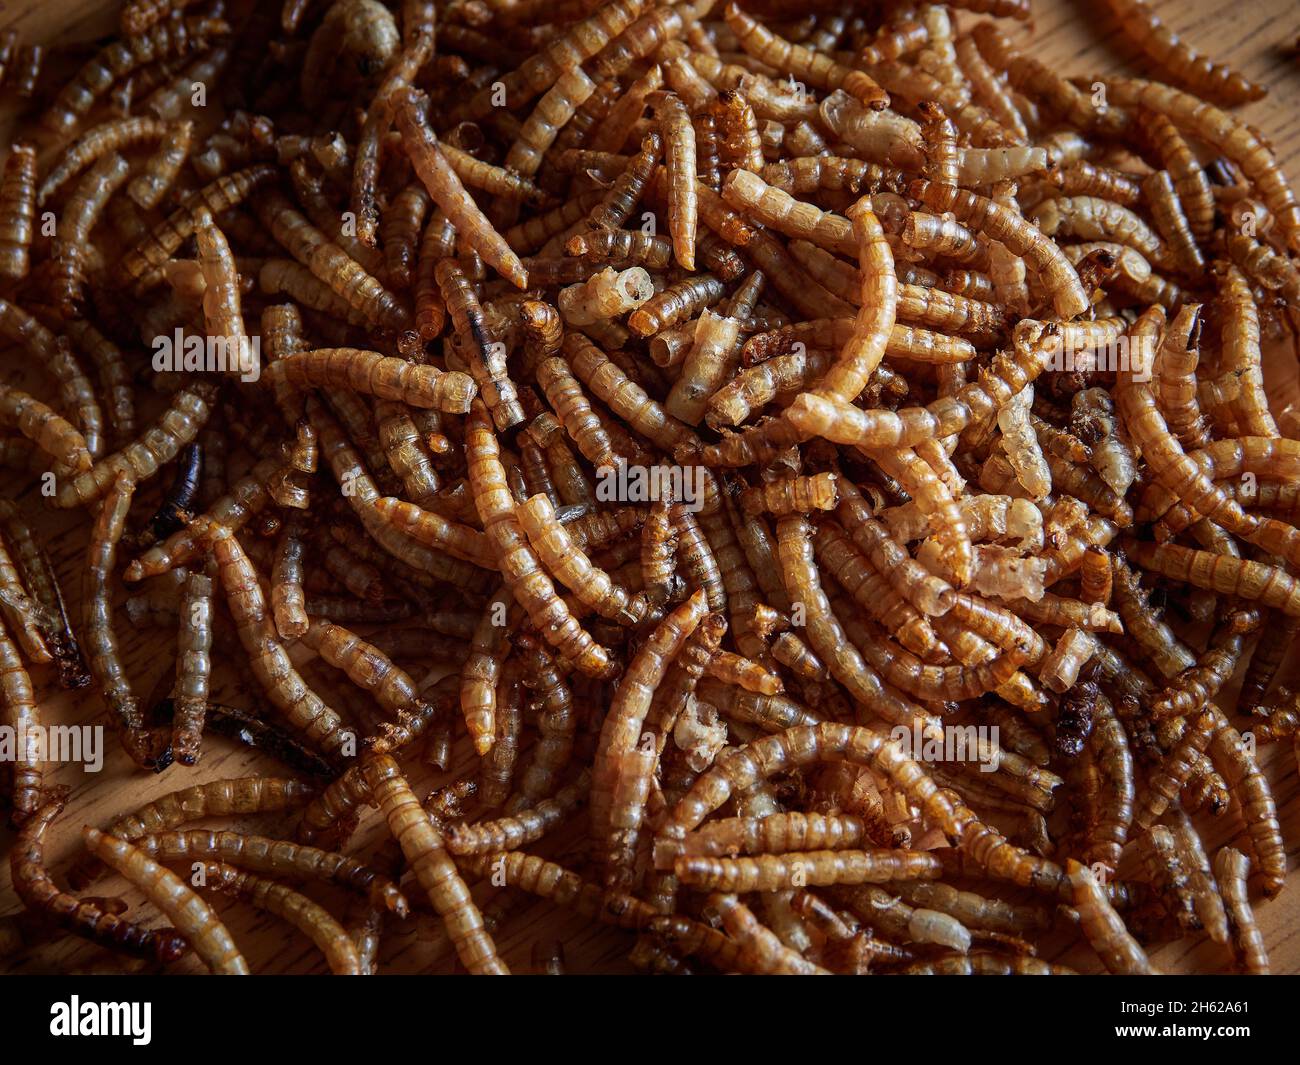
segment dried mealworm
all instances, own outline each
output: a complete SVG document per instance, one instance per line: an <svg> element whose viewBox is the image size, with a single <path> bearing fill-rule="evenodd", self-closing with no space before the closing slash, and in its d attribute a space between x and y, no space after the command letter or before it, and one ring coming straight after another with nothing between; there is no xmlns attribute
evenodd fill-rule
<svg viewBox="0 0 1300 1065"><path fill-rule="evenodd" d="M196 954L208 967L210 972L223 975L247 975L249 971L246 961L218 916L182 880L130 843L88 827L82 831L88 848L98 857L126 877L171 919L190 942Z"/></svg>
<svg viewBox="0 0 1300 1065"><path fill-rule="evenodd" d="M1245 855L1231 847L1224 847L1217 852L1214 859L1214 872L1221 892L1233 938L1235 953L1239 956L1245 972L1254 975L1269 975L1269 963L1262 935L1259 930L1247 895L1246 878L1251 863Z"/></svg>
<svg viewBox="0 0 1300 1065"><path fill-rule="evenodd" d="M80 899L59 890L45 868L44 857L44 837L46 831L62 810L65 799L57 797L47 802L24 826L9 856L14 889L25 905L48 918L51 922L75 934L113 950L150 960L169 962L181 957L188 948L186 930L166 929L145 929L110 912L88 899Z"/></svg>
<svg viewBox="0 0 1300 1065"><path fill-rule="evenodd" d="M476 250L501 275L521 289L527 286L527 273L518 257L469 197L454 170L441 151L437 139L423 117L417 95L408 93L396 111L397 122L413 166L433 201L444 213L456 230L458 237Z"/></svg>
<svg viewBox="0 0 1300 1065"><path fill-rule="evenodd" d="M412 793L395 762L386 756L379 756L365 767L367 781L393 836L397 841L434 907L446 923L449 935L462 962L472 974L508 975L508 970L498 956L492 940L484 929L482 918L444 845L441 833Z"/></svg>

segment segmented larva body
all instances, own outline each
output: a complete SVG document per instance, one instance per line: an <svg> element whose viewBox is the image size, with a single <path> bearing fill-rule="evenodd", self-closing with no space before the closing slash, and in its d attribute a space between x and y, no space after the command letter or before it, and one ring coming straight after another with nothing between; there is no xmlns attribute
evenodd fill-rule
<svg viewBox="0 0 1300 1065"><path fill-rule="evenodd" d="M65 317L76 317L82 303L86 256L90 234L106 202L125 181L128 173L128 164L120 154L114 152L101 158L80 181L60 216L51 251L52 265L50 287L52 301Z"/></svg>
<svg viewBox="0 0 1300 1065"><path fill-rule="evenodd" d="M122 273L124 285L133 285L138 294L161 280L161 267L193 233L198 209L206 208L214 218L245 200L258 188L277 176L277 169L272 165L259 164L217 178L197 192L122 257L117 268Z"/></svg>
<svg viewBox="0 0 1300 1065"><path fill-rule="evenodd" d="M680 445L690 446L697 442L695 435L689 428L671 415L641 387L608 358L600 348L582 334L570 333L565 337L564 350L570 366L579 379L628 426L663 450L671 452ZM575 441L586 456L581 439L575 437ZM646 304L635 313L640 314L650 304ZM563 422L563 414L557 409Z"/></svg>
<svg viewBox="0 0 1300 1065"><path fill-rule="evenodd" d="M732 894L715 894L708 899L706 906L719 914L723 925L729 936L738 943L739 951L736 961L741 971L758 974L787 975L829 975L828 971L803 957L800 953L785 944L775 932L763 925L753 913Z"/></svg>
<svg viewBox="0 0 1300 1065"><path fill-rule="evenodd" d="M332 756L354 743L354 737L337 713L328 706L305 683L292 665L275 632L273 621L267 609L256 571L244 553L231 529L214 521L200 518L196 521L203 539L210 545L241 642L250 656L252 671L272 702L291 725L322 751Z"/></svg>
<svg viewBox="0 0 1300 1065"><path fill-rule="evenodd" d="M512 851L541 838L552 828L566 820L571 813L585 804L590 783L590 770L583 770L573 782L557 792L553 798L545 799L515 815L473 825L457 826L452 829L447 840L447 849L455 855L488 854Z"/></svg>
<svg viewBox="0 0 1300 1065"><path fill-rule="evenodd" d="M700 889L743 893L751 891L774 891L793 887L872 883L940 877L944 868L937 858L925 852L889 850L824 850L782 854L764 854L743 858L714 858L702 856L682 856L675 861L674 872L683 883Z"/></svg>
<svg viewBox="0 0 1300 1065"><path fill-rule="evenodd" d="M1211 736L1209 748L1210 757L1232 792L1237 797L1265 894L1271 898L1280 892L1286 877L1286 853L1277 816L1276 807L1268 781L1259 768L1251 748L1244 743L1241 735L1218 714L1219 727Z"/></svg>
<svg viewBox="0 0 1300 1065"><path fill-rule="evenodd" d="M207 381L200 381L177 390L168 407L153 425L138 439L98 462L89 470L60 485L55 496L56 507L67 508L92 502L105 494L119 476L127 476L137 485L153 477L164 464L170 461L195 439L207 421L218 394L217 385Z"/></svg>
<svg viewBox="0 0 1300 1065"><path fill-rule="evenodd" d="M175 692L175 713L172 730L172 752L177 761L184 765L193 765L197 762L206 712L211 664L209 657L212 643L212 582L209 577L195 573L188 576L183 589L179 609L180 624L177 651L177 680Z"/></svg>
<svg viewBox="0 0 1300 1065"><path fill-rule="evenodd" d="M105 829L106 833L130 842L147 834L168 831L202 818L276 812L304 806L316 792L314 787L292 779L271 777L221 778L220 779L171 792L115 820ZM100 872L100 865L93 860L82 860L68 874L70 883L80 891L88 886Z"/></svg>
<svg viewBox="0 0 1300 1065"><path fill-rule="evenodd" d="M417 251L417 246L431 201L422 185L413 183L399 192L382 216L380 229L384 255L386 277L392 286L399 289L406 289L411 286Z"/></svg>
<svg viewBox="0 0 1300 1065"><path fill-rule="evenodd" d="M282 381L298 389L322 387L347 388L416 407L438 409L453 413L465 413L478 389L469 375L456 371L442 371L437 368L354 348L324 348L299 353L276 361L267 367L266 375L273 382Z"/></svg>
<svg viewBox="0 0 1300 1065"><path fill-rule="evenodd" d="M500 566L516 598L528 613L534 625L550 644L572 661L582 672L598 677L607 675L612 668L608 653L585 631L560 598L531 548L515 513L515 504L508 487L496 437L487 421L485 408L479 402L471 408L465 432L469 476L477 510Z"/></svg>
<svg viewBox="0 0 1300 1065"><path fill-rule="evenodd" d="M916 180L909 188L909 194L920 199L932 209L952 212L958 220L1005 245L1010 252L1022 258L1038 272L1042 283L1052 295L1054 308L1061 318L1067 320L1085 312L1090 305L1074 269L1054 242L1040 230L1017 214L987 198L963 189L956 189Z"/></svg>
<svg viewBox="0 0 1300 1065"><path fill-rule="evenodd" d="M1254 184L1268 209L1276 219L1288 246L1293 251L1300 251L1300 207L1269 146L1244 122L1201 99L1161 83L1130 78L1102 78L1110 105L1122 108L1143 107L1164 115L1177 124L1181 130L1203 141L1237 166L1245 177Z"/></svg>
<svg viewBox="0 0 1300 1065"><path fill-rule="evenodd" d="M644 802L656 751L643 749L642 731L656 691L664 676L668 665L707 613L704 592L698 591L662 620L627 668L602 729L592 776L591 813L593 831L603 841L607 886L629 887L634 873L631 867L645 813Z"/></svg>
<svg viewBox="0 0 1300 1065"><path fill-rule="evenodd" d="M306 266L373 326L401 331L410 326L410 315L405 306L375 278L295 208L283 194L273 190L260 194L255 205L259 217L270 233L293 257Z"/></svg>
<svg viewBox="0 0 1300 1065"><path fill-rule="evenodd" d="M410 910L405 897L391 880L356 859L304 845L257 835L196 829L176 830L145 834L134 841L136 847L148 856L171 862L192 859L215 859L269 875L299 877L337 884L357 892L402 917Z"/></svg>
<svg viewBox="0 0 1300 1065"><path fill-rule="evenodd" d="M1283 568L1174 544L1156 544L1126 539L1121 545L1129 558L1145 570L1196 587L1254 601L1292 616L1300 616L1300 584ZM1187 661L1180 669L1193 664Z"/></svg>
<svg viewBox="0 0 1300 1065"><path fill-rule="evenodd" d="M396 109L396 117L403 144L416 171L433 201L455 228L458 238L479 253L485 262L521 290L527 286L527 273L517 255L477 207L472 199L465 191L460 179L441 151L438 141L421 111L419 95L409 89Z"/></svg>
<svg viewBox="0 0 1300 1065"><path fill-rule="evenodd" d="M53 660L51 651L45 643L44 633L53 630L57 606L48 602L49 596L41 596L34 585L30 597L22 580L33 581L36 576L31 567L23 564L21 573L6 549L4 541L0 541L0 613L16 631L17 640L23 651L38 666ZM19 556L19 563L29 562L30 554L22 544L14 542L14 550Z"/></svg>
<svg viewBox="0 0 1300 1065"><path fill-rule="evenodd" d="M348 305L346 301L307 268L292 259L272 258L265 261L258 272L258 284L261 291L268 296L286 296L295 303L352 325L364 326L368 324L364 315Z"/></svg>
<svg viewBox="0 0 1300 1065"><path fill-rule="evenodd" d="M419 699L416 687L409 675L375 647L344 627L316 617L312 620L307 631L302 637L303 643L317 652L329 664L343 671L354 684L372 694L378 704L390 714L397 715L414 710Z"/></svg>
<svg viewBox="0 0 1300 1065"><path fill-rule="evenodd" d="M0 423L16 429L35 444L53 460L72 473L81 474L90 470L93 464L85 439L79 431L45 404L21 390L7 386L0 386Z"/></svg>
<svg viewBox="0 0 1300 1065"><path fill-rule="evenodd" d="M672 243L664 238L638 231L618 230L595 230L588 233L575 235L566 243L566 252L571 255L582 256L592 263L612 262L622 267L637 265L651 270L667 268L672 259Z"/></svg>
<svg viewBox="0 0 1300 1065"><path fill-rule="evenodd" d="M1231 930L1234 949L1245 972L1252 975L1268 975L1270 971L1269 962L1262 934L1257 926L1248 895L1247 880L1251 861L1239 851L1231 847L1223 847L1215 854L1213 869L1226 911L1228 926Z"/></svg>
<svg viewBox="0 0 1300 1065"><path fill-rule="evenodd" d="M1127 38L1148 54L1169 78L1199 93L1233 105L1260 99L1268 92L1266 88L1251 81L1231 67L1213 62L1182 41L1177 35L1167 28L1145 0L1107 0L1112 12L1124 28Z"/></svg>
<svg viewBox="0 0 1300 1065"><path fill-rule="evenodd" d="M111 719L128 753L140 766L152 765L149 735L144 726L144 717L120 656L111 607L110 579L115 569L117 544L122 535L135 486L128 473L119 473L110 485L94 524L87 560L87 587L83 607L83 637L90 671L109 708Z"/></svg>
<svg viewBox="0 0 1300 1065"><path fill-rule="evenodd" d="M462 266L455 260L445 259L435 267L435 278L458 335L466 342L471 374L492 414L495 425L502 431L525 420L516 389L506 366L505 345L497 340L487 324L482 308Z"/></svg>
<svg viewBox="0 0 1300 1065"><path fill-rule="evenodd" d="M810 85L831 91L841 89L865 106L875 111L882 111L889 105L889 96L871 77L862 71L841 65L823 54L792 43L776 35L748 16L733 3L729 3L724 16L742 48L759 61Z"/></svg>
<svg viewBox="0 0 1300 1065"><path fill-rule="evenodd" d="M365 768L367 782L393 837L398 843L435 909L443 919L461 961L472 974L508 975L508 970L497 954L494 943L483 927L483 920L443 843L442 835L411 791L396 763L386 755L370 760Z"/></svg>
<svg viewBox="0 0 1300 1065"><path fill-rule="evenodd" d="M795 198L781 189L767 184L760 176L747 170L737 169L728 174L720 189L723 200L733 207L789 236L803 239L831 251L846 255L857 254L860 246L854 235L851 222L842 216L821 210L812 204Z"/></svg>
<svg viewBox="0 0 1300 1065"><path fill-rule="evenodd" d="M61 91L43 119L43 124L51 133L68 134L116 80L156 60L185 56L209 46L213 38L230 33L230 25L219 18L195 16L161 22L143 34L109 44L99 51Z"/></svg>
<svg viewBox="0 0 1300 1065"><path fill-rule="evenodd" d="M204 522L212 522L238 532L255 514L259 513L271 502L266 483L284 464L289 450L285 448L283 454L274 454L258 462L249 473L232 485L229 492L219 498L187 528L172 534L162 544L151 547L139 558L129 563L124 573L124 580L131 582L165 573L188 562L200 552Z"/></svg>
<svg viewBox="0 0 1300 1065"><path fill-rule="evenodd" d="M1029 956L1010 955L981 951L975 951L968 954L953 954L931 961L913 963L895 971L908 975L939 975L960 976L983 975L1073 975L1074 970Z"/></svg>
<svg viewBox="0 0 1300 1065"><path fill-rule="evenodd" d="M885 822L846 814L771 813L761 818L730 818L709 822L685 838L683 854L712 857L776 853L795 850L822 851L853 849L870 842L891 847L895 841L893 832Z"/></svg>
<svg viewBox="0 0 1300 1065"><path fill-rule="evenodd" d="M640 337L649 337L693 316L722 297L726 290L721 280L707 273L691 277L672 285L643 302L628 318L628 327Z"/></svg>
<svg viewBox="0 0 1300 1065"><path fill-rule="evenodd" d="M157 206L172 187L191 150L194 132L194 123L188 120L171 123L161 135L159 146L156 151L147 161L143 170L130 181L127 187L127 194L134 203L143 210L149 210Z"/></svg>
<svg viewBox="0 0 1300 1065"><path fill-rule="evenodd" d="M20 143L13 146L5 163L3 175L0 179L0 276L13 280L27 277L35 211L36 154L34 146Z"/></svg>
<svg viewBox="0 0 1300 1065"><path fill-rule="evenodd" d="M740 506L748 514L768 513L778 518L793 513L806 513L817 510L832 511L838 505L837 474L827 472L815 475L778 479L744 491L740 497Z"/></svg>
<svg viewBox="0 0 1300 1065"><path fill-rule="evenodd" d="M543 563L556 579L570 589L578 600L600 615L625 625L635 625L645 616L648 604L644 596L631 595L602 569L594 565L557 518L554 507L543 493L524 501L516 510L521 526Z"/></svg>
<svg viewBox="0 0 1300 1065"><path fill-rule="evenodd" d="M171 919L212 973L223 975L249 975L248 966L225 926L215 912L178 877L128 842L86 826L82 832L87 846L95 855L118 871Z"/></svg>
<svg viewBox="0 0 1300 1065"><path fill-rule="evenodd" d="M332 974L337 975L361 975L363 970L358 951L348 933L323 907L288 886L238 869L220 862L205 862L200 864L201 887L247 901L257 908L279 917L308 936L322 952Z"/></svg>
<svg viewBox="0 0 1300 1065"><path fill-rule="evenodd" d="M694 270L699 208L698 195L696 136L687 107L677 95L671 92L658 91L650 95L648 101L654 109L665 148L665 177L667 190L668 224L677 263L686 270Z"/></svg>
<svg viewBox="0 0 1300 1065"><path fill-rule="evenodd" d="M495 557L487 540L479 531L442 517L439 513L422 509L415 505L392 497L382 497L375 500L373 506L377 516L423 543L485 568L495 568Z"/></svg>
<svg viewBox="0 0 1300 1065"><path fill-rule="evenodd" d="M1088 867L1070 858L1067 863L1067 873L1072 891L1072 902L1078 912L1084 933L1110 972L1128 975L1153 975L1157 972L1138 943L1127 930L1122 919L1115 911L1104 890Z"/></svg>
<svg viewBox="0 0 1300 1065"><path fill-rule="evenodd" d="M530 178L538 172L560 129L570 121L579 107L589 99L596 90L596 84L579 67L564 71L541 98L519 131L504 160L504 168Z"/></svg>
<svg viewBox="0 0 1300 1065"><path fill-rule="evenodd" d="M936 786L923 769L904 754L895 742L868 728L824 723L809 727L797 727L752 741L745 749L744 757L720 760L697 780L685 797L674 806L656 840L655 859L657 867L672 862L680 852L680 840L735 793L788 768L834 759L873 766L913 797L964 854L979 853L982 866L993 876L1025 885L1036 884L1054 893L1066 883L1063 871L1053 863L1030 855L1009 843Z"/></svg>
<svg viewBox="0 0 1300 1065"><path fill-rule="evenodd" d="M440 143L440 148L451 167L464 184L474 188L478 188L494 196L535 206L546 206L553 202L550 196L528 177L502 166L494 166L449 144Z"/></svg>
<svg viewBox="0 0 1300 1065"><path fill-rule="evenodd" d="M225 338L228 351L232 346L238 353L227 371L244 379L260 371L245 331L241 306L240 281L234 258L224 234L213 223L209 214L201 209L196 215L195 238L200 269L205 282L203 305L205 328L209 338Z"/></svg>
<svg viewBox="0 0 1300 1065"><path fill-rule="evenodd" d="M112 950L148 960L166 963L180 958L188 948L185 934L175 929L146 929L117 915L93 900L76 898L59 890L47 871L44 862L44 834L63 808L65 800L57 796L45 804L24 825L10 852L9 860L14 890L25 905L61 928Z"/></svg>
<svg viewBox="0 0 1300 1065"><path fill-rule="evenodd" d="M14 640L10 638L4 622L0 619L0 719L15 737L27 737L14 743L11 822L18 827L36 812L41 804L43 774L40 749L31 739L40 727L40 714L33 692L31 681Z"/></svg>

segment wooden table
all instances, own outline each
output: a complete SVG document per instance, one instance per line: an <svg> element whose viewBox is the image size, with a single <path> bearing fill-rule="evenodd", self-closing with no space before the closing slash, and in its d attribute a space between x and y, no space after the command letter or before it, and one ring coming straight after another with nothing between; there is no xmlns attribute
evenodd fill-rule
<svg viewBox="0 0 1300 1065"><path fill-rule="evenodd" d="M1242 113L1272 140L1284 170L1300 181L1300 63L1280 56L1275 46L1300 35L1300 15L1291 0L1225 5L1215 0L1156 3L1169 24L1191 41L1271 87L1270 96ZM66 814L51 832L47 856L55 868L76 849L80 825L106 825L111 819L175 788L218 778L280 771L272 761L217 737L206 738L202 763L190 771L177 766L157 778L134 771L111 737L104 769L94 776L65 765L52 772L53 782L72 788ZM1035 0L1035 56L1070 73L1150 73L1146 63L1128 49L1099 5L1078 0ZM503 955L515 971L528 971L533 944L562 943L570 972L625 972L630 938L541 903L519 909L496 938ZM1289 743L1267 749L1264 758L1281 814L1293 871L1281 898L1257 907L1275 973L1300 973L1300 875L1293 870L1300 843L1300 781ZM255 972L307 973L324 970L316 949L279 921L261 918L242 905L216 900ZM17 25L27 39L89 39L113 21L97 4L80 0L69 4L11 3L0 10L3 26ZM385 972L451 972L454 967L445 939L427 917L400 925L392 921L379 959ZM136 631L122 621L119 630L137 692L148 693L163 673L172 670L173 634L163 629ZM76 589L88 537L86 514L47 510L39 525L67 588ZM0 971L61 971L103 963L109 956L69 936L35 948ZM1219 971L1227 962L1222 950L1204 938L1176 942L1153 952L1157 966L1172 972ZM43 706L45 721L70 724L92 723L99 715L97 698L53 691L44 670L33 676L47 693ZM1066 942L1050 955L1087 972L1099 967L1089 948ZM1206 828L1206 846L1216 847L1239 831L1234 814ZM1294 384L1294 362L1289 359L1270 368L1270 396ZM18 910L6 863L0 866L0 915ZM231 826L271 834L290 823L270 816ZM33 488L0 481L6 494L18 494L28 509L37 502ZM372 815L356 839L365 846L383 832ZM345 901L340 892L311 891L338 914ZM473 759L461 750L452 773L467 771ZM17 368L9 361L0 364L5 381L19 379ZM560 836L553 854L572 853L573 841ZM0 851L9 852L13 834L0 828ZM174 966L174 972L200 969L192 957ZM95 889L109 893L122 887L120 881L109 879ZM1006 21L1002 26L1019 38L1027 31Z"/></svg>

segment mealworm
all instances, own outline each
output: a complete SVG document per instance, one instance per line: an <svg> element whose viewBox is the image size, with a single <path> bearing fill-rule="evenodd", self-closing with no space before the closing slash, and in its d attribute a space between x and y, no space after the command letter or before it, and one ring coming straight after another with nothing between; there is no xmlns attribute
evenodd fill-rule
<svg viewBox="0 0 1300 1065"><path fill-rule="evenodd" d="M56 796L46 803L27 821L10 853L10 867L15 891L28 908L46 917L59 927L107 948L141 958L165 963L179 959L189 947L187 929L146 929L111 912L89 899L80 899L60 891L47 871L44 862L44 837L46 831L62 810L65 800Z"/></svg>
<svg viewBox="0 0 1300 1065"><path fill-rule="evenodd" d="M508 970L498 956L492 940L483 927L483 920L443 843L442 835L412 793L395 762L387 756L379 756L370 761L365 768L366 777L377 805L435 909L443 919L461 961L472 974L508 975Z"/></svg>
<svg viewBox="0 0 1300 1065"><path fill-rule="evenodd" d="M1300 209L1290 188L1281 174L1271 150L1255 133L1242 122L1209 103L1169 86L1140 79L1102 78L1111 105L1119 107L1143 107L1168 117L1185 131L1202 140L1237 165L1246 178L1256 185L1267 207L1277 220L1291 250L1300 250Z"/></svg>
<svg viewBox="0 0 1300 1065"><path fill-rule="evenodd" d="M1156 544L1127 540L1121 544L1129 557L1146 570L1197 587L1258 602L1264 606L1279 610L1290 616L1300 616L1300 587L1290 575L1278 567L1174 544Z"/></svg>
<svg viewBox="0 0 1300 1065"><path fill-rule="evenodd" d="M675 93L657 91L649 95L647 102L654 108L665 150L665 171L667 187L668 222L677 264L688 270L694 270L697 221L698 216L696 138L687 107Z"/></svg>
<svg viewBox="0 0 1300 1065"><path fill-rule="evenodd" d="M58 463L74 473L84 473L92 468L93 463L83 435L72 425L39 400L15 388L4 386L0 388L0 422L17 429Z"/></svg>
<svg viewBox="0 0 1300 1065"><path fill-rule="evenodd" d="M202 539L210 545L240 640L249 656L252 671L272 702L291 725L328 756L334 756L353 743L354 737L344 726L342 719L307 686L289 661L287 653L277 638L256 573L231 529L210 520L199 519Z"/></svg>
<svg viewBox="0 0 1300 1065"><path fill-rule="evenodd" d="M0 184L0 275L12 280L27 277L30 247L32 242L35 211L35 189L36 167L35 148L26 144L15 144L6 160Z"/></svg>
<svg viewBox="0 0 1300 1065"><path fill-rule="evenodd" d="M550 644L575 663L580 670L594 676L606 675L610 669L609 655L581 626L558 596L531 548L516 515L499 456L499 446L480 402L471 409L466 429L465 443L474 498L486 534L512 589L534 624Z"/></svg>
<svg viewBox="0 0 1300 1065"><path fill-rule="evenodd" d="M375 326L399 330L407 328L411 322L409 312L384 286L294 207L282 193L272 190L261 192L254 204L260 220L276 241L370 323Z"/></svg>
<svg viewBox="0 0 1300 1065"><path fill-rule="evenodd" d="M714 858L699 856L681 856L673 868L681 882L704 891L724 891L740 893L752 891L776 891L780 888L810 886L824 887L836 884L885 883L894 880L908 880L940 875L943 868L935 858L914 850L804 850L795 854L764 854L751 858Z"/></svg>
<svg viewBox="0 0 1300 1065"><path fill-rule="evenodd" d="M699 590L662 620L628 667L602 729L592 777L591 813L593 829L604 842L607 886L613 887L628 886L632 873L631 862L635 852L644 815L644 791L636 786L639 778L647 782L653 766L635 758L642 745L642 729L656 689L662 681L669 662L705 616L705 597Z"/></svg>
<svg viewBox="0 0 1300 1065"><path fill-rule="evenodd" d="M193 16L158 23L142 34L111 43L99 51L60 92L54 103L43 117L43 126L52 133L67 134L77 125L114 81L155 60L184 56L210 46L212 39L230 34L231 26L220 18Z"/></svg>
<svg viewBox="0 0 1300 1065"><path fill-rule="evenodd" d="M121 660L111 609L109 579L115 568L117 546L123 532L135 485L127 474L120 472L109 489L96 518L87 559L88 591L83 608L84 639L90 670L109 708L111 718L127 752L138 765L153 766L150 738L145 728L144 717Z"/></svg>
<svg viewBox="0 0 1300 1065"><path fill-rule="evenodd" d="M194 232L197 209L206 208L214 218L245 200L258 188L277 175L273 166L259 164L217 178L199 190L123 256L118 265L126 284L132 285L138 293L157 281L159 268Z"/></svg>
<svg viewBox="0 0 1300 1065"><path fill-rule="evenodd" d="M417 173L431 198L454 227L459 238L473 248L500 274L521 289L527 287L527 273L516 254L477 207L465 191L460 179L440 149L438 141L422 114L420 95L409 90L400 99L395 115L404 146Z"/></svg>
<svg viewBox="0 0 1300 1065"><path fill-rule="evenodd" d="M1221 892L1233 938L1234 952L1239 956L1244 970L1251 975L1269 975L1270 969L1262 935L1257 927L1246 889L1246 879L1251 861L1232 847L1224 847L1217 852L1214 859L1214 872Z"/></svg>
<svg viewBox="0 0 1300 1065"><path fill-rule="evenodd" d="M789 975L824 975L828 973L784 944L776 934L761 924L749 909L737 900L734 894L715 894L709 897L706 906L719 913L722 922L729 935L739 943L738 963L746 972Z"/></svg>
<svg viewBox="0 0 1300 1065"><path fill-rule="evenodd" d="M441 371L433 367L354 348L326 348L307 351L278 360L267 367L267 378L273 382L281 381L300 389L319 387L349 388L385 399L423 408L433 408L455 413L465 413L477 390L469 376L457 371Z"/></svg>
<svg viewBox="0 0 1300 1065"><path fill-rule="evenodd" d="M738 43L748 53L769 66L811 85L829 90L843 89L864 105L876 111L881 111L889 105L889 97L873 79L862 71L843 66L828 57L787 41L768 30L739 9L734 3L730 3L724 13L728 25L736 35Z"/></svg>
<svg viewBox="0 0 1300 1065"><path fill-rule="evenodd" d="M137 439L113 454L95 463L91 469L60 485L55 496L55 505L64 508L90 503L104 496L118 478L125 477L138 485L152 477L196 437L208 418L218 394L217 386L209 382L201 381L181 388L174 394L168 407L152 426Z"/></svg>
<svg viewBox="0 0 1300 1065"><path fill-rule="evenodd" d="M109 834L131 842L149 833L174 829L185 823L207 817L279 811L304 806L314 793L315 788L290 779L270 777L245 777L220 779L172 792L113 821L105 831ZM99 865L92 860L82 860L69 873L69 882L79 889L87 888L99 871Z"/></svg>
<svg viewBox="0 0 1300 1065"><path fill-rule="evenodd" d="M18 827L36 812L41 805L43 772L40 745L34 739L40 726L40 716L30 678L14 641L9 635L4 623L0 621L0 713L6 728L19 738L13 757L12 807L11 822Z"/></svg>
<svg viewBox="0 0 1300 1065"><path fill-rule="evenodd" d="M357 860L313 847L256 835L194 829L146 833L134 840L134 846L146 855L165 861L183 861L189 859L217 859L257 872L280 876L296 876L335 883L352 889L402 917L408 912L408 902L392 881Z"/></svg>
<svg viewBox="0 0 1300 1065"><path fill-rule="evenodd" d="M324 955L332 973L336 975L361 975L362 967L357 950L345 929L334 920L327 910L300 893L282 884L245 872L220 862L203 862L196 874L202 876L201 886L233 897L246 899L258 908L282 918L311 938Z"/></svg>
<svg viewBox="0 0 1300 1065"><path fill-rule="evenodd" d="M1124 29L1127 37L1139 46L1170 78L1204 95L1214 97L1231 105L1262 98L1268 91L1228 66L1212 62L1183 41L1167 27L1144 0L1108 0L1111 11Z"/></svg>
<svg viewBox="0 0 1300 1065"><path fill-rule="evenodd" d="M1271 898L1280 891L1286 876L1286 856L1270 786L1255 761L1252 750L1243 744L1241 735L1219 717L1219 727L1211 736L1209 750L1211 758L1238 800L1246 826L1251 849L1260 873L1265 894Z"/></svg>
<svg viewBox="0 0 1300 1065"><path fill-rule="evenodd" d="M197 763L208 695L210 667L209 654L212 642L211 623L211 579L200 574L192 574L186 579L179 607L180 629L177 651L177 677L171 746L174 757L184 766Z"/></svg>
<svg viewBox="0 0 1300 1065"><path fill-rule="evenodd" d="M83 830L84 841L92 852L127 878L170 918L189 941L198 957L208 966L210 972L223 975L249 975L249 969L237 946L216 914L177 876L158 864L132 844L88 827Z"/></svg>
<svg viewBox="0 0 1300 1065"><path fill-rule="evenodd" d="M1067 862L1067 872L1072 890L1073 903L1079 913L1084 933L1110 972L1131 975L1154 975L1156 971L1138 943L1128 931L1089 869L1072 859Z"/></svg>

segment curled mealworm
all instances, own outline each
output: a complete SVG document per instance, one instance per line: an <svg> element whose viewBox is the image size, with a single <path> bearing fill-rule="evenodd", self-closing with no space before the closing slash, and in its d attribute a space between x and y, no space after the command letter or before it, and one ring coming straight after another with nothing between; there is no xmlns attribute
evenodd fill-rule
<svg viewBox="0 0 1300 1065"><path fill-rule="evenodd" d="M25 825L10 855L10 863L15 891L27 906L45 916L59 926L106 947L146 959L168 962L181 957L187 949L188 929L146 929L128 921L87 899L78 899L59 890L46 870L44 863L44 837L49 825L57 818L65 803L61 797L55 797L46 803Z"/></svg>

